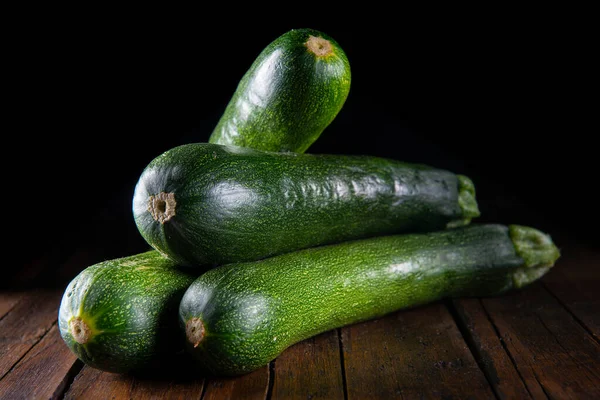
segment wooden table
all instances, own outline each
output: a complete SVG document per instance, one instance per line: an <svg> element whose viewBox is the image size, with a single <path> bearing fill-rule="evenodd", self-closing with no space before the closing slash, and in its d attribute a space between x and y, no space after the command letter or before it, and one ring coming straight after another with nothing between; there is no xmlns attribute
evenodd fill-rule
<svg viewBox="0 0 600 400"><path fill-rule="evenodd" d="M79 269L101 260L93 248L80 250L71 254L51 253L38 257L14 279L37 283L33 285L9 285L0 291L0 399L39 399L56 398L79 399L223 399L227 398L274 399L390 399L394 398L475 399L600 399L600 249L569 242L566 238L555 240L563 253L554 269L540 281L523 290L496 297L449 300L395 313L383 318L331 331L292 346L268 366L242 377L225 379L206 379L202 377L171 374L153 378L141 378L102 372L83 365L67 348L60 337L57 326L57 309L67 280Z"/></svg>

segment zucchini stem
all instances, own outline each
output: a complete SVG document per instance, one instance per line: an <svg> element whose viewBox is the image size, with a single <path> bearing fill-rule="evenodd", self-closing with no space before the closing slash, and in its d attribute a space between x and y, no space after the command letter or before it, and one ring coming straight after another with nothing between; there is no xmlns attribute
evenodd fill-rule
<svg viewBox="0 0 600 400"><path fill-rule="evenodd" d="M458 203L461 210L463 218L449 222L447 225L448 228L453 228L463 226L470 224L471 220L480 216L480 212L476 198L475 191L475 187L471 179L463 175L457 175L458 181Z"/></svg>
<svg viewBox="0 0 600 400"><path fill-rule="evenodd" d="M557 246L553 242L550 236L534 228L518 225L509 225L509 234L514 245L517 253L524 261L523 266L514 271L513 278L514 287L519 288L523 287L537 280L551 269L560 256L560 252Z"/></svg>
<svg viewBox="0 0 600 400"><path fill-rule="evenodd" d="M205 332L204 325L201 319L196 317L193 317L186 322L186 336L189 343L195 348L200 344L204 337Z"/></svg>
<svg viewBox="0 0 600 400"><path fill-rule="evenodd" d="M86 344L90 340L91 334L91 330L89 326L79 317L74 317L69 322L70 332L76 342L80 344Z"/></svg>

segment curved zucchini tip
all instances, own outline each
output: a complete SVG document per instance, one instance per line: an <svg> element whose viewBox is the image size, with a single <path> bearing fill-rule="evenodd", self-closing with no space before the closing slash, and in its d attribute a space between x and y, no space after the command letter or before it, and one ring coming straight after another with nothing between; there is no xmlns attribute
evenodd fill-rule
<svg viewBox="0 0 600 400"><path fill-rule="evenodd" d="M518 255L524 260L524 264L514 272L513 279L514 287L519 288L526 286L542 277L553 267L560 256L560 251L549 235L535 228L519 225L509 225L509 234Z"/></svg>

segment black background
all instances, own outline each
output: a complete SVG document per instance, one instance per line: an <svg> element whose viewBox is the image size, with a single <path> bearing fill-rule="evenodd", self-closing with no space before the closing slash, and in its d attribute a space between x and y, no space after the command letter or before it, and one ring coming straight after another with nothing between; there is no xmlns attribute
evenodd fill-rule
<svg viewBox="0 0 600 400"><path fill-rule="evenodd" d="M148 249L133 223L131 199L138 177L147 163L164 151L179 144L206 141L243 75L266 44L290 29L308 27L330 34L346 51L352 70L352 85L344 109L307 152L322 153L366 154L428 164L470 176L475 184L483 222L514 223L535 226L550 233L561 232L593 244L597 242L595 124L589 125L592 106L579 91L588 92L585 74L588 54L581 54L559 21L547 22L531 14L525 17L436 18L399 15L384 23L373 20L370 24L296 21L240 25L223 20L218 28L204 26L205 20L168 21L129 17L122 20L114 16L45 24L10 61L15 70L9 81L17 88L11 101L18 126L7 132L6 157L15 157L5 169L7 182L5 212L9 219L6 231L31 258L49 251L66 253L85 246L103 247L105 259L123 256Z"/></svg>

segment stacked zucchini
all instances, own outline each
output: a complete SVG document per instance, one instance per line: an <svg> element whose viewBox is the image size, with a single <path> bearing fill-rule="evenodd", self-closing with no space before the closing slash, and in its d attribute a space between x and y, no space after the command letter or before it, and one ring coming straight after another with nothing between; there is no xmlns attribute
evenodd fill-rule
<svg viewBox="0 0 600 400"><path fill-rule="evenodd" d="M559 250L548 235L530 226L473 223L479 215L474 184L468 177L435 167L370 156L305 153L340 112L349 92L351 77L348 59L336 40L323 33L312 29L295 29L284 34L265 47L244 75L207 143L191 143L169 149L151 161L142 173L135 188L132 209L137 228L153 250L89 266L68 284L59 309L59 329L66 344L84 363L102 370L121 373L144 370L177 354L185 354L202 371L216 375L240 375L266 365L294 343L332 329L446 298L466 296L493 296L528 285L543 276L559 259Z"/></svg>

